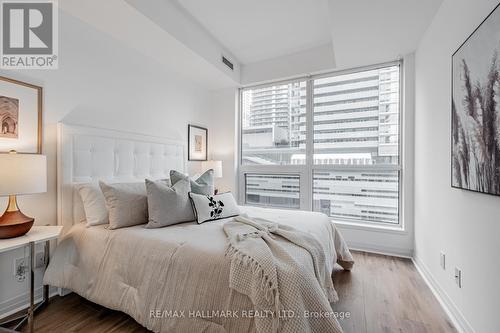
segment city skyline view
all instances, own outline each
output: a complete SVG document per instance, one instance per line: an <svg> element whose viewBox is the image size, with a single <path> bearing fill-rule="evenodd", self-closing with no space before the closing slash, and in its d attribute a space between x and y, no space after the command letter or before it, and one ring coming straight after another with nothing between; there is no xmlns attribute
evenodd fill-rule
<svg viewBox="0 0 500 333"><path fill-rule="evenodd" d="M352 219L370 222L399 223L399 171L392 167L399 165L399 138L400 76L399 65L345 74L322 77L310 81L312 94L312 158L311 167L313 186L313 209L341 219ZM307 80L298 80L292 82L246 90L242 91L242 165L266 166L295 165L299 167L307 164L308 125L307 120ZM245 189L247 203L300 209L300 174L281 174L247 173Z"/></svg>

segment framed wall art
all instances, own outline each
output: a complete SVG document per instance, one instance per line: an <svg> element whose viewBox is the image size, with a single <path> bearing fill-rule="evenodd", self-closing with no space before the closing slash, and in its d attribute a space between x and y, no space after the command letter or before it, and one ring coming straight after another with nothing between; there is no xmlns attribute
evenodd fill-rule
<svg viewBox="0 0 500 333"><path fill-rule="evenodd" d="M500 54L500 9L498 5L466 40L452 56L452 88L451 163L452 187L500 196L500 104Z"/></svg>
<svg viewBox="0 0 500 333"><path fill-rule="evenodd" d="M188 161L207 161L208 141L208 130L209 129L193 125L188 125Z"/></svg>
<svg viewBox="0 0 500 333"><path fill-rule="evenodd" d="M0 153L5 153L14 150L20 153L41 153L42 139L42 87L0 76Z"/></svg>

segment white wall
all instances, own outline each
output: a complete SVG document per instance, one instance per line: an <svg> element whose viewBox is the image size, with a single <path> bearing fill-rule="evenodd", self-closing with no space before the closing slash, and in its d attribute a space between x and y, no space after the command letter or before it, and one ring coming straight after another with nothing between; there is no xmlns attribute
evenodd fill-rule
<svg viewBox="0 0 500 333"><path fill-rule="evenodd" d="M48 190L47 194L20 197L19 202L22 209L26 214L35 217L37 225L56 224L56 123L62 120L74 123L162 136L187 142L187 123L209 126L211 122L209 108L211 101L209 91L164 68L134 49L125 46L116 40L62 11L60 17L60 63L58 70L16 71L2 71L1 75L18 79L43 86L44 90L43 135L43 152L48 158ZM20 296L27 285L16 282L12 273L13 259L23 256L23 250L0 255L0 316L4 310L12 309L23 300ZM188 164L191 172L199 172L200 164L192 162ZM0 210L4 210L5 200L0 200Z"/></svg>
<svg viewBox="0 0 500 333"><path fill-rule="evenodd" d="M498 282L500 274L500 244L498 240L500 233L500 198L451 188L450 154L451 110L451 55L482 21L499 1L496 0L445 0L421 42L416 54L416 101L415 134L415 255L416 261L436 288L466 331L489 333L500 331L500 318L497 313L500 308L500 286ZM454 282L454 269L455 265L462 269L463 285L460 290ZM447 269L442 271L439 264L440 250L447 254Z"/></svg>
<svg viewBox="0 0 500 333"><path fill-rule="evenodd" d="M237 149L236 145L237 125L237 119L236 114L238 99L238 89L234 88L230 88L212 92L211 96L210 119L211 117L210 130L210 158L216 160L222 160L223 164L223 179L216 179L216 185L221 192L230 191L234 193L236 198L237 187L236 184L236 169Z"/></svg>

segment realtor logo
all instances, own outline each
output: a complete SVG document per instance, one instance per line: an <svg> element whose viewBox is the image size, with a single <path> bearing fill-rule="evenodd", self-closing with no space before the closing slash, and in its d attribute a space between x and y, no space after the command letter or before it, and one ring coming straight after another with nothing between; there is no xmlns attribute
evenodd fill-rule
<svg viewBox="0 0 500 333"><path fill-rule="evenodd" d="M57 46L58 39L57 12L57 3L53 0L40 0L38 1L2 1L1 4L2 31L1 35L2 39L1 44L1 60L0 67L6 69L56 69L58 65Z"/></svg>

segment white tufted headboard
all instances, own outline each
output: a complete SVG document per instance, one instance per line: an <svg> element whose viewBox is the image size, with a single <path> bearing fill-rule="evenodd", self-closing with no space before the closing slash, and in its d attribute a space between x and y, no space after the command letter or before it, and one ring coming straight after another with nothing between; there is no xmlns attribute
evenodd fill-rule
<svg viewBox="0 0 500 333"><path fill-rule="evenodd" d="M79 219L82 213L81 201L74 188L76 184L94 182L101 180L109 182L142 182L145 178L154 179L168 178L171 169L186 172L185 143L164 138L112 130L58 123L58 167L57 171L58 191L58 225L64 226L63 233L67 232L72 225Z"/></svg>

